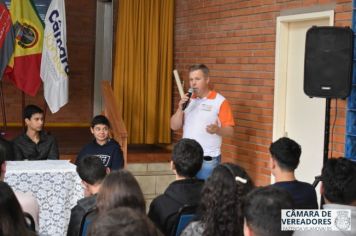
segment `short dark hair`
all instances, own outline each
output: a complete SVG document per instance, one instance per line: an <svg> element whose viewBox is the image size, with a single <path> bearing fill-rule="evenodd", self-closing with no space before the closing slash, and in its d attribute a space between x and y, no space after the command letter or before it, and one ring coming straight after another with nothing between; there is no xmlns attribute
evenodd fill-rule
<svg viewBox="0 0 356 236"><path fill-rule="evenodd" d="M119 207L108 211L108 212L95 220L90 228L89 235L96 236L96 235L105 236L115 235L120 236L129 236L133 235L138 236L163 236L161 233L144 213L138 211L127 207Z"/></svg>
<svg viewBox="0 0 356 236"><path fill-rule="evenodd" d="M345 158L333 158L329 159L323 168L322 173L322 179L324 192L323 194L325 198L331 202L340 204L349 205L354 201L356 201L356 164L355 162Z"/></svg>
<svg viewBox="0 0 356 236"><path fill-rule="evenodd" d="M293 171L298 167L301 154L301 146L295 141L291 139L286 137L282 137L276 141L271 144L269 149L272 156L278 163L281 169L289 171Z"/></svg>
<svg viewBox="0 0 356 236"><path fill-rule="evenodd" d="M78 161L76 169L78 173L78 174L82 180L92 185L100 183L103 181L106 175L106 168L100 158L96 156L90 155L92 156L85 156Z"/></svg>
<svg viewBox="0 0 356 236"><path fill-rule="evenodd" d="M279 188L272 186L265 187L260 187L253 190L246 196L244 203L243 210L246 223L250 229L254 232L256 236L283 236L292 235L293 231L281 231L281 209L293 209L294 205L293 200L289 193L284 189Z"/></svg>
<svg viewBox="0 0 356 236"><path fill-rule="evenodd" d="M200 144L196 141L192 139L183 138L176 143L173 149L172 160L178 175L189 178L193 178L198 172L201 168L203 161L203 150Z"/></svg>
<svg viewBox="0 0 356 236"><path fill-rule="evenodd" d="M39 107L35 105L31 104L29 105L27 105L24 110L23 115L23 119L31 119L32 115L38 113L42 114L44 113L42 109Z"/></svg>
<svg viewBox="0 0 356 236"><path fill-rule="evenodd" d="M209 77L209 69L206 65L202 64L195 64L191 66L190 65L189 72L197 71L195 70L201 70L203 73L205 77Z"/></svg>
<svg viewBox="0 0 356 236"><path fill-rule="evenodd" d="M102 115L98 115L94 117L91 122L91 127L94 128L94 126L100 124L108 126L110 128L111 126L109 121L106 116Z"/></svg>

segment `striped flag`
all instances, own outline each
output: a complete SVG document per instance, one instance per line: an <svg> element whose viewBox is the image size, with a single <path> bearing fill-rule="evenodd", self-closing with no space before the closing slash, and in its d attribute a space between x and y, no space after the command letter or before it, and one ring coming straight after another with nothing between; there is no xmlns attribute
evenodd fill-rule
<svg viewBox="0 0 356 236"><path fill-rule="evenodd" d="M15 40L14 37L14 32L10 15L10 13L7 8L3 0L0 0L0 79L1 79L3 75L11 57L13 53Z"/></svg>
<svg viewBox="0 0 356 236"><path fill-rule="evenodd" d="M45 20L44 43L42 53L41 72L41 76L44 86L44 96L49 107L52 113L56 112L68 102L68 75L69 71L68 62L68 56L66 42L66 24L64 0L52 0L46 15Z"/></svg>
<svg viewBox="0 0 356 236"><path fill-rule="evenodd" d="M15 33L15 47L13 56L10 61L9 66L12 70L9 75L10 79L14 82L17 87L28 95L35 96L40 86L41 81L40 76L40 69L41 57L43 42L43 24L33 4L32 0L11 0L10 11Z"/></svg>

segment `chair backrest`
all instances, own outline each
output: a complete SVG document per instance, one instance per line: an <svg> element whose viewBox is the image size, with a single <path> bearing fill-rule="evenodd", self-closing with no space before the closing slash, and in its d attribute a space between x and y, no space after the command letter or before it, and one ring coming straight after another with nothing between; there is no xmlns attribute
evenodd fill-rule
<svg viewBox="0 0 356 236"><path fill-rule="evenodd" d="M80 231L79 232L79 236L86 236L88 233L89 227L91 223L92 223L95 218L97 214L96 208L92 210L88 211L83 217L81 221Z"/></svg>
<svg viewBox="0 0 356 236"><path fill-rule="evenodd" d="M171 235L174 236L179 236L188 224L195 218L196 214L197 206L195 205L185 205L179 209L177 217L177 220Z"/></svg>
<svg viewBox="0 0 356 236"><path fill-rule="evenodd" d="M29 229L34 232L36 232L35 226L35 222L34 219L31 214L30 214L26 212L24 212L24 214L25 222L28 228Z"/></svg>

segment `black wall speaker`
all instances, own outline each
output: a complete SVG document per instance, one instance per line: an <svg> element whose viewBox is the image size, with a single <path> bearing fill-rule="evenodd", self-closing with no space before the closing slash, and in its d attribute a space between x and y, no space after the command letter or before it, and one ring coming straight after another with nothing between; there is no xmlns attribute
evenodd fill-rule
<svg viewBox="0 0 356 236"><path fill-rule="evenodd" d="M353 55L353 31L347 27L331 27L327 26L319 27L314 26L308 30L306 36L305 57L304 80L304 93L311 97L336 98L345 98L350 94L352 77Z"/></svg>

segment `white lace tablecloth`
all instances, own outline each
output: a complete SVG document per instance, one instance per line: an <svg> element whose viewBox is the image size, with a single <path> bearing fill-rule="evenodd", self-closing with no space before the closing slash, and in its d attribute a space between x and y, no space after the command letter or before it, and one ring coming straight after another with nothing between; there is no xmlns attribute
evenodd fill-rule
<svg viewBox="0 0 356 236"><path fill-rule="evenodd" d="M77 201L83 197L83 190L81 186L81 181L76 171L76 166L65 160L47 160L43 161L7 161L7 166L5 180L15 191L32 192L37 199L40 207L39 220L39 231L40 235L61 236L66 235L68 225L70 216L70 211L73 206L76 205Z"/></svg>

